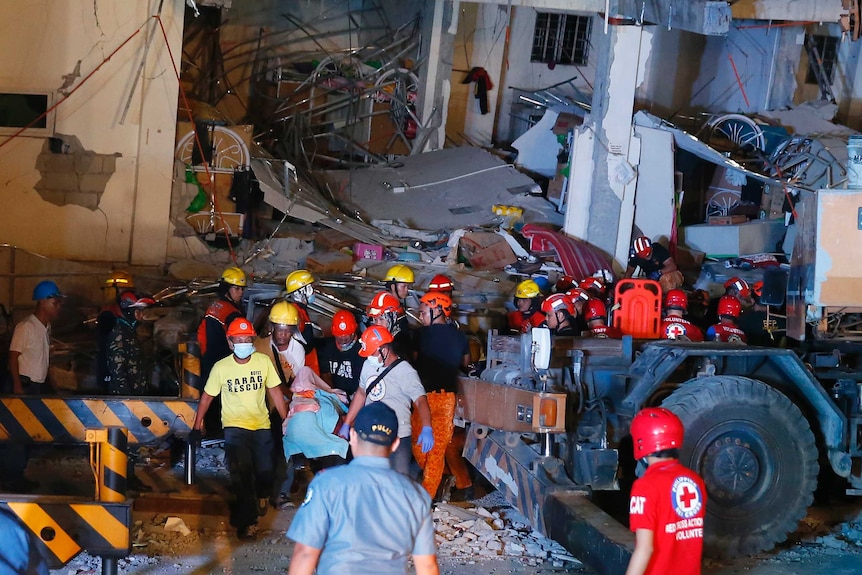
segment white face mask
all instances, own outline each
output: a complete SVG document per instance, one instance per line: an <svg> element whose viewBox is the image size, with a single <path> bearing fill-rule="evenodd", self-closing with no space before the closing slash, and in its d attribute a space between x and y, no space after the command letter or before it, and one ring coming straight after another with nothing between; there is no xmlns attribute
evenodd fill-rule
<svg viewBox="0 0 862 575"><path fill-rule="evenodd" d="M366 362L374 369L378 369L382 366L382 362L377 354L366 358Z"/></svg>
<svg viewBox="0 0 862 575"><path fill-rule="evenodd" d="M255 349L253 343L235 343L233 350L235 356L240 359L245 359L251 356Z"/></svg>

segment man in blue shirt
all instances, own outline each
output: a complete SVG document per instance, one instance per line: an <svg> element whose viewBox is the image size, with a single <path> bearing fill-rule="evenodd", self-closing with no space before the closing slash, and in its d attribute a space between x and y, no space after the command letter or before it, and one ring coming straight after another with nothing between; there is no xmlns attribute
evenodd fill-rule
<svg viewBox="0 0 862 575"><path fill-rule="evenodd" d="M351 573L372 573L376 575L407 574L407 555L412 555L417 575L438 575L433 521L430 509L430 498L423 488L404 475L391 469L388 457L399 445L398 418L393 410L382 402L372 402L359 411L350 430L350 445L354 458L349 465L332 468L316 476L309 486L306 497L288 530L287 537L296 542L289 568L289 575L311 575L316 569L319 575Z"/></svg>

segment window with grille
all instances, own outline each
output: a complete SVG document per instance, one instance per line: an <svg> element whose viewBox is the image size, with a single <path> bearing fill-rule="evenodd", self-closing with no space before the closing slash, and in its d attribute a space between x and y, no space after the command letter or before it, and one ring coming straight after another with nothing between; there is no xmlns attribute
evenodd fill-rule
<svg viewBox="0 0 862 575"><path fill-rule="evenodd" d="M531 57L531 62L553 63L567 65L583 65L587 63L592 20L591 16L579 16L568 14L540 12L537 15Z"/></svg>
<svg viewBox="0 0 862 575"><path fill-rule="evenodd" d="M835 66L837 59L838 41L839 37L820 35L808 35L807 40L812 46L816 47L818 53L819 53L825 78L830 85L833 83ZM814 68L815 63L812 58L809 58L808 70L805 82L808 84L818 84L817 78Z"/></svg>

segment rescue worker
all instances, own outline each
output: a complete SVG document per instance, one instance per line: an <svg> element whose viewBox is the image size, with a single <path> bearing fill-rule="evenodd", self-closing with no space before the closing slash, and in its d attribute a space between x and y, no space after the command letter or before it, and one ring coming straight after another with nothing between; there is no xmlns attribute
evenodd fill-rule
<svg viewBox="0 0 862 575"><path fill-rule="evenodd" d="M304 347L292 337L298 331L299 315L296 305L281 300L271 307L269 315L269 336L261 338L256 338L254 344L255 350L269 357L277 374L282 395L286 402L290 396L289 386L297 371L304 366L305 356ZM270 429L273 442L273 490L270 496L270 504L277 509L293 504L290 498L290 489L293 482L293 466L289 467L282 446L282 429L278 413L275 406L269 405Z"/></svg>
<svg viewBox="0 0 862 575"><path fill-rule="evenodd" d="M339 430L338 436L346 437L358 413L363 406L380 400L393 409L398 417L398 434L401 444L390 455L391 466L400 473L409 474L412 455L410 440L412 436L411 419L411 409L418 411L422 427L418 441L423 453L427 453L433 448L435 441L431 424L431 417L424 389L417 373L411 365L398 356L392 345L393 337L384 326L374 325L365 330L360 338L361 349L359 355L366 358L361 371L359 387L354 395L343 424Z"/></svg>
<svg viewBox="0 0 862 575"><path fill-rule="evenodd" d="M326 339L318 350L321 370L321 378L336 389L342 389L350 399L358 388L360 371L365 360L359 356L358 325L354 316L350 311L340 310L334 314L332 322L332 337Z"/></svg>
<svg viewBox="0 0 862 575"><path fill-rule="evenodd" d="M299 325L301 320L298 306L292 303L284 301L279 301L272 306L269 315L270 329L268 337L258 338L255 342L256 350L270 357L279 376L284 385L282 391L286 394L288 385L293 377L305 364L306 357L305 350L300 340Z"/></svg>
<svg viewBox="0 0 862 575"><path fill-rule="evenodd" d="M315 280L311 273L303 269L292 272L288 275L285 282L287 298L294 303L299 311L299 331L301 335L301 342L306 353L305 365L309 366L316 374L320 375L319 361L315 347L315 339L313 327L308 311L308 307L315 299L313 284Z"/></svg>
<svg viewBox="0 0 862 575"><path fill-rule="evenodd" d="M451 297L454 290L454 281L449 277L443 274L437 274L429 281L428 291L432 291L445 293Z"/></svg>
<svg viewBox="0 0 862 575"><path fill-rule="evenodd" d="M647 463L646 472L633 483L630 500L630 528L636 535L635 547L625 575L699 575L701 571L704 520L707 498L704 482L698 474L682 465L679 460L679 451L683 445L684 431L682 422L672 411L660 408L644 408L634 416L630 428L635 459Z"/></svg>
<svg viewBox="0 0 862 575"><path fill-rule="evenodd" d="M225 459L231 480L231 491L235 498L231 510L230 519L240 539L252 539L256 538L258 516L266 514L273 483L272 437L266 399L267 395L283 420L287 417L286 403L279 386L281 382L272 362L267 356L255 351L254 343L256 332L250 322L241 316L230 323L227 330L228 344L232 354L214 364L201 395L193 427L195 433L189 440L195 443L203 429L204 419L213 402L213 397L221 396L221 417L225 441Z"/></svg>
<svg viewBox="0 0 862 575"><path fill-rule="evenodd" d="M717 311L719 319L719 323L712 325L707 329L706 336L709 341L715 341L735 343L747 343L747 338L745 332L736 326L736 322L740 315L742 306L740 302L735 296L729 295L725 295L720 298L718 304Z"/></svg>
<svg viewBox="0 0 862 575"><path fill-rule="evenodd" d="M0 539L3 543L0 549L0 571L5 575L50 575L43 549L47 550L44 543L34 534L12 510L4 507L0 509Z"/></svg>
<svg viewBox="0 0 862 575"><path fill-rule="evenodd" d="M120 294L119 306L121 313L108 337L108 393L114 395L145 395L148 390L153 372L151 363L143 352L136 328L138 323L143 319L144 310L156 303L151 297L139 297L133 292L128 290Z"/></svg>
<svg viewBox="0 0 862 575"><path fill-rule="evenodd" d="M669 251L662 245L656 242L652 242L648 237L642 236L636 238L630 251L629 259L624 277L631 278L638 267L648 279L658 281L661 285L663 293L682 286L684 279Z"/></svg>
<svg viewBox="0 0 862 575"><path fill-rule="evenodd" d="M593 277L588 277L579 282L578 286L581 290L585 291L590 297L606 301L607 291L607 286L600 279Z"/></svg>
<svg viewBox="0 0 862 575"><path fill-rule="evenodd" d="M106 394L109 390L109 377L108 352L109 336L118 318L123 315L119 305L120 295L127 290L134 290L134 284L132 276L127 272L118 270L113 272L102 287L104 305L97 316L96 323L97 352L96 361L96 378L98 389Z"/></svg>
<svg viewBox="0 0 862 575"><path fill-rule="evenodd" d="M400 345L407 341L406 336L410 334L409 329L409 325L406 310L412 306L408 306L408 299L410 296L410 291L415 281L415 276L413 270L404 264L396 264L387 271L384 280L388 292L397 299L402 310L401 315L398 320L398 326L395 332L391 326L390 331L397 339L400 332L403 341L397 342ZM411 360L415 351L415 346L412 343L409 349L410 355L401 355ZM407 352L404 348L402 351Z"/></svg>
<svg viewBox="0 0 862 575"><path fill-rule="evenodd" d="M386 290L398 299L402 306L406 308L406 304L409 292L415 281L415 275L412 269L403 264L396 264L389 268L384 277L384 281L386 285Z"/></svg>
<svg viewBox="0 0 862 575"><path fill-rule="evenodd" d="M423 472L423 486L433 499L436 495L443 475L444 465L447 465L455 478L456 489L465 490L472 487L472 481L460 452L456 449L450 449L454 432L454 421L458 374L469 372L470 356L469 344L465 335L453 324L448 321L452 307L452 301L448 294L440 292L427 292L420 300L419 314L422 325L417 332L418 346L416 369L425 391L430 411L435 446L426 454L419 449L414 441L413 454ZM418 413L413 413L414 436L419 426Z"/></svg>
<svg viewBox="0 0 862 575"><path fill-rule="evenodd" d="M589 330L589 327L584 317L584 307L590 299L589 294L578 287L573 287L564 293L572 301L575 311L573 315L575 320L574 325L574 332L579 335Z"/></svg>
<svg viewBox="0 0 862 575"><path fill-rule="evenodd" d="M540 326L545 320L544 314L541 310L541 304L542 298L541 291L537 283L531 279L521 281L517 286L513 301L516 310L507 313L508 323L511 330L522 333L525 333L534 327Z"/></svg>
<svg viewBox="0 0 862 575"><path fill-rule="evenodd" d="M734 296L741 300L749 299L751 295L751 287L744 279L737 277L732 277L724 283L725 295L729 295Z"/></svg>
<svg viewBox="0 0 862 575"><path fill-rule="evenodd" d="M35 287L32 296L36 304L35 312L15 326L9 348L8 367L11 379L12 392L16 395L40 395L60 392L49 370L50 338L51 322L59 316L65 295L61 293L56 283L49 280L39 282ZM0 453L3 457L3 465L0 469L0 484L5 489L12 492L29 492L37 488L39 483L23 477L31 454L28 446L17 442L8 442L0 447Z"/></svg>
<svg viewBox="0 0 862 575"><path fill-rule="evenodd" d="M240 308L244 291L247 284L246 274L237 267L229 267L224 270L218 283L217 298L207 309L205 315L198 328L197 334L201 353L201 382L206 382L213 365L221 359L231 355L226 333L227 328L233 320L244 315Z"/></svg>
<svg viewBox="0 0 862 575"><path fill-rule="evenodd" d="M584 316L593 337L600 338L621 339L623 334L618 328L606 325L607 319L607 312L606 305L601 300L595 299L590 299L585 305Z"/></svg>
<svg viewBox="0 0 862 575"><path fill-rule="evenodd" d="M409 361L413 360L415 353L415 344L411 332L406 326L406 314L398 299L390 293L384 291L376 294L366 309L366 315L371 325L384 326L394 338L393 345L398 356Z"/></svg>
<svg viewBox="0 0 862 575"><path fill-rule="evenodd" d="M541 307L542 312L545 314L547 327L551 330L552 334L562 336L573 336L581 334L577 329L575 317L576 312L574 304L571 298L565 294L553 294L543 301Z"/></svg>
<svg viewBox="0 0 862 575"><path fill-rule="evenodd" d="M688 297L684 290L675 289L667 292L665 299L665 315L660 328L660 337L664 339L700 342L704 341L704 336L702 330L684 317L688 307Z"/></svg>
<svg viewBox="0 0 862 575"><path fill-rule="evenodd" d="M749 344L763 346L784 346L786 331L786 319L781 310L771 313L769 307L762 303L763 282L759 281L751 286L753 304L751 308L743 310L740 316L738 325L745 333Z"/></svg>
<svg viewBox="0 0 862 575"><path fill-rule="evenodd" d="M296 542L287 575L326 575L354 573L407 573L407 557L411 554L417 575L438 575L433 523L430 498L416 483L391 469L388 458L400 447L399 418L393 410L382 402L373 402L359 410L349 434L350 445L354 458L348 465L335 468L315 477L308 489L306 497L291 523L286 536Z"/></svg>

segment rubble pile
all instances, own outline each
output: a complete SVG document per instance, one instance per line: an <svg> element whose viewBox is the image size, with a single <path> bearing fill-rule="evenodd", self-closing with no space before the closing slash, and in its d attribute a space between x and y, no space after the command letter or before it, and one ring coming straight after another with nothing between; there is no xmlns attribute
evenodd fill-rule
<svg viewBox="0 0 862 575"><path fill-rule="evenodd" d="M435 535L439 557L468 558L478 560L491 559L503 556L520 558L533 567L548 561L555 567L577 567L582 564L567 552L561 545L532 530L525 520L510 508L491 511L481 506L463 508L447 504L438 504L434 510Z"/></svg>

